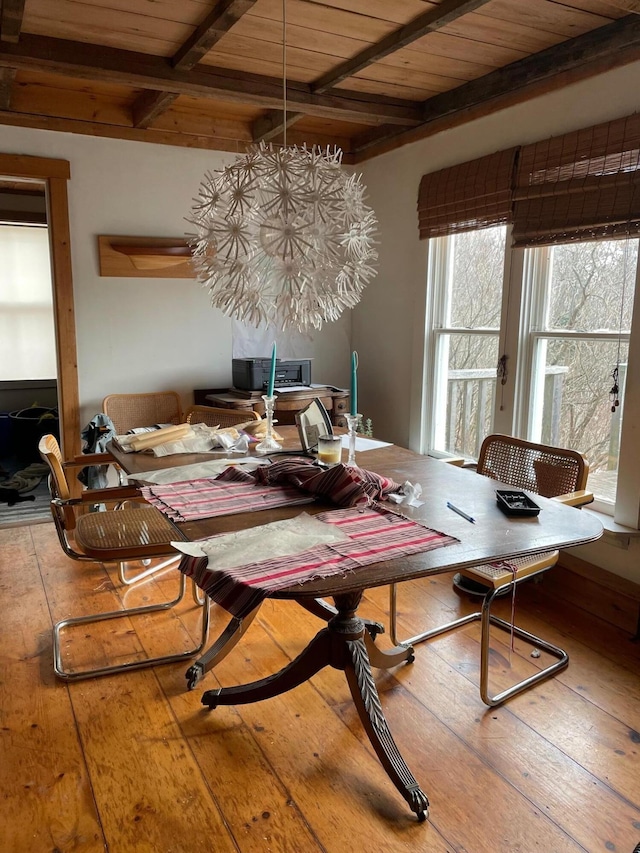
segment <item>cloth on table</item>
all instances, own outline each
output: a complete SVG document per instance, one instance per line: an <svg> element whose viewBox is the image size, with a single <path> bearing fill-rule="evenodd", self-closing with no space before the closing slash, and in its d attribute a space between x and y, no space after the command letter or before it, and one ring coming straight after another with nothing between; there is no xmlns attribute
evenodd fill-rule
<svg viewBox="0 0 640 853"><path fill-rule="evenodd" d="M367 506L375 499L383 498L400 487L391 480L364 469L339 465L327 469L319 468L304 458L289 458L259 468L252 472L236 467L229 467L214 479L206 478L174 484L144 486L141 491L146 500L176 522L186 522L216 516L311 502L317 497L325 497L340 506Z"/></svg>
<svg viewBox="0 0 640 853"><path fill-rule="evenodd" d="M189 577L215 602L237 617L241 618L271 593L298 583L350 573L370 564L431 550L457 542L455 538L431 529L388 509L372 505L365 509L357 508L331 510L314 516L314 521L337 527L347 538L316 544L300 552L255 561L241 566L229 565L223 571L216 569L216 561L223 558L225 544L236 548L243 532L255 538L255 531L266 530L270 525L235 534L224 534L196 543L173 543L178 551L195 553L194 545L206 553L209 549L212 557L184 555L178 568Z"/></svg>
<svg viewBox="0 0 640 853"><path fill-rule="evenodd" d="M277 461L268 467L260 468L253 472L232 468L228 468L219 475L217 480L222 481L291 486L319 497L327 498L339 506L345 507L369 505L373 500L383 499L393 492L399 491L402 487L391 479L359 467L339 464L327 469L318 467L310 460L302 458L290 458Z"/></svg>
<svg viewBox="0 0 640 853"><path fill-rule="evenodd" d="M292 487L257 486L253 484L220 482L215 479L203 478L201 479L171 484L144 486L140 492L147 502L158 509L175 522L184 522L224 515L257 511L288 505L303 504L313 502L313 497Z"/></svg>

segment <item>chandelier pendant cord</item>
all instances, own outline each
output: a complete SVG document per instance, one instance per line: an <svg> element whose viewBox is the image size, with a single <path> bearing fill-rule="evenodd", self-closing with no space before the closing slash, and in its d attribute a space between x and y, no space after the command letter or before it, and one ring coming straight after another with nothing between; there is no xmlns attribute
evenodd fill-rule
<svg viewBox="0 0 640 853"><path fill-rule="evenodd" d="M287 76L286 53L286 33L287 29L286 10L286 0L283 0L282 9L282 29L283 49L282 56L283 78L283 142L285 149L287 145Z"/></svg>

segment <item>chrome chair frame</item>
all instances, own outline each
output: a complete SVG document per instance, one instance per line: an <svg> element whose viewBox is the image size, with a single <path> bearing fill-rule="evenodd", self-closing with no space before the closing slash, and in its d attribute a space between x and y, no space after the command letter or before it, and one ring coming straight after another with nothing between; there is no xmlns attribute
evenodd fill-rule
<svg viewBox="0 0 640 853"><path fill-rule="evenodd" d="M136 497L139 493L130 487L120 487L83 491L78 498L71 498L58 443L54 436L48 435L41 437L39 449L42 458L50 467L49 485L52 496L50 504L57 533L63 552L74 560L98 563L117 562L120 566L127 561L172 554L167 566L179 559L170 543L181 535L157 510L149 506L130 509L115 509L76 518L76 507L107 503L119 503ZM65 669L62 657L63 630L67 627L144 614L172 609L184 599L187 579L181 572L178 596L169 601L137 607L67 618L56 623L53 630L54 672L60 679L70 681L133 670L173 662L181 661L200 653L206 644L209 632L210 606L209 599L199 600L193 583L194 600L202 607L202 627L200 640L196 646L182 652L111 665L79 670ZM103 527L116 532L122 527L122 536L115 535L115 539L129 540L125 545L114 544L107 536L101 538L95 531ZM71 464L86 464L87 456L75 461ZM70 542L69 531L75 531L75 545ZM145 571L145 576L158 571L158 567ZM136 540L136 523L139 528Z"/></svg>
<svg viewBox="0 0 640 853"><path fill-rule="evenodd" d="M482 700L490 707L494 707L556 673L568 665L569 657L566 651L491 613L491 607L496 597L514 591L521 582L541 574L554 566L559 558L559 551L550 551L512 560L513 572L498 570L487 564L461 570L460 574L484 586L486 590L480 610L405 639L399 639L397 635L397 584L390 585L390 640L395 645L411 646L475 621L481 621L480 674L480 692ZM489 435L483 441L476 471L518 489L526 489L560 501L568 505L580 507L592 501L594 496L585 489L589 468L586 459L578 452L525 441L511 436ZM556 661L495 695L489 692L490 629L492 624L548 652ZM554 464L563 469L554 476ZM495 445L498 449L494 455L492 449ZM573 490L566 493L567 486Z"/></svg>

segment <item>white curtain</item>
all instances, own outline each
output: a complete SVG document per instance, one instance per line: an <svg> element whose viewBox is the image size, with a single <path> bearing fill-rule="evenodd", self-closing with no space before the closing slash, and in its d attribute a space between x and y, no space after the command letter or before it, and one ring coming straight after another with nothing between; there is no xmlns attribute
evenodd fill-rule
<svg viewBox="0 0 640 853"><path fill-rule="evenodd" d="M56 379L56 357L48 231L44 227L5 225L0 224L0 381L13 380Z"/></svg>

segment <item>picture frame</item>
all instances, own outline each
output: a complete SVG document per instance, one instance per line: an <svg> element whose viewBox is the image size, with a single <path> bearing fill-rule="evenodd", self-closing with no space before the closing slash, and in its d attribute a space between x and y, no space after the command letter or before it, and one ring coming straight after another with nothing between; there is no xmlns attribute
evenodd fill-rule
<svg viewBox="0 0 640 853"><path fill-rule="evenodd" d="M328 412L319 398L314 398L307 406L295 414L295 419L302 448L306 452L312 451L317 449L318 437L326 434L333 435L333 427Z"/></svg>

